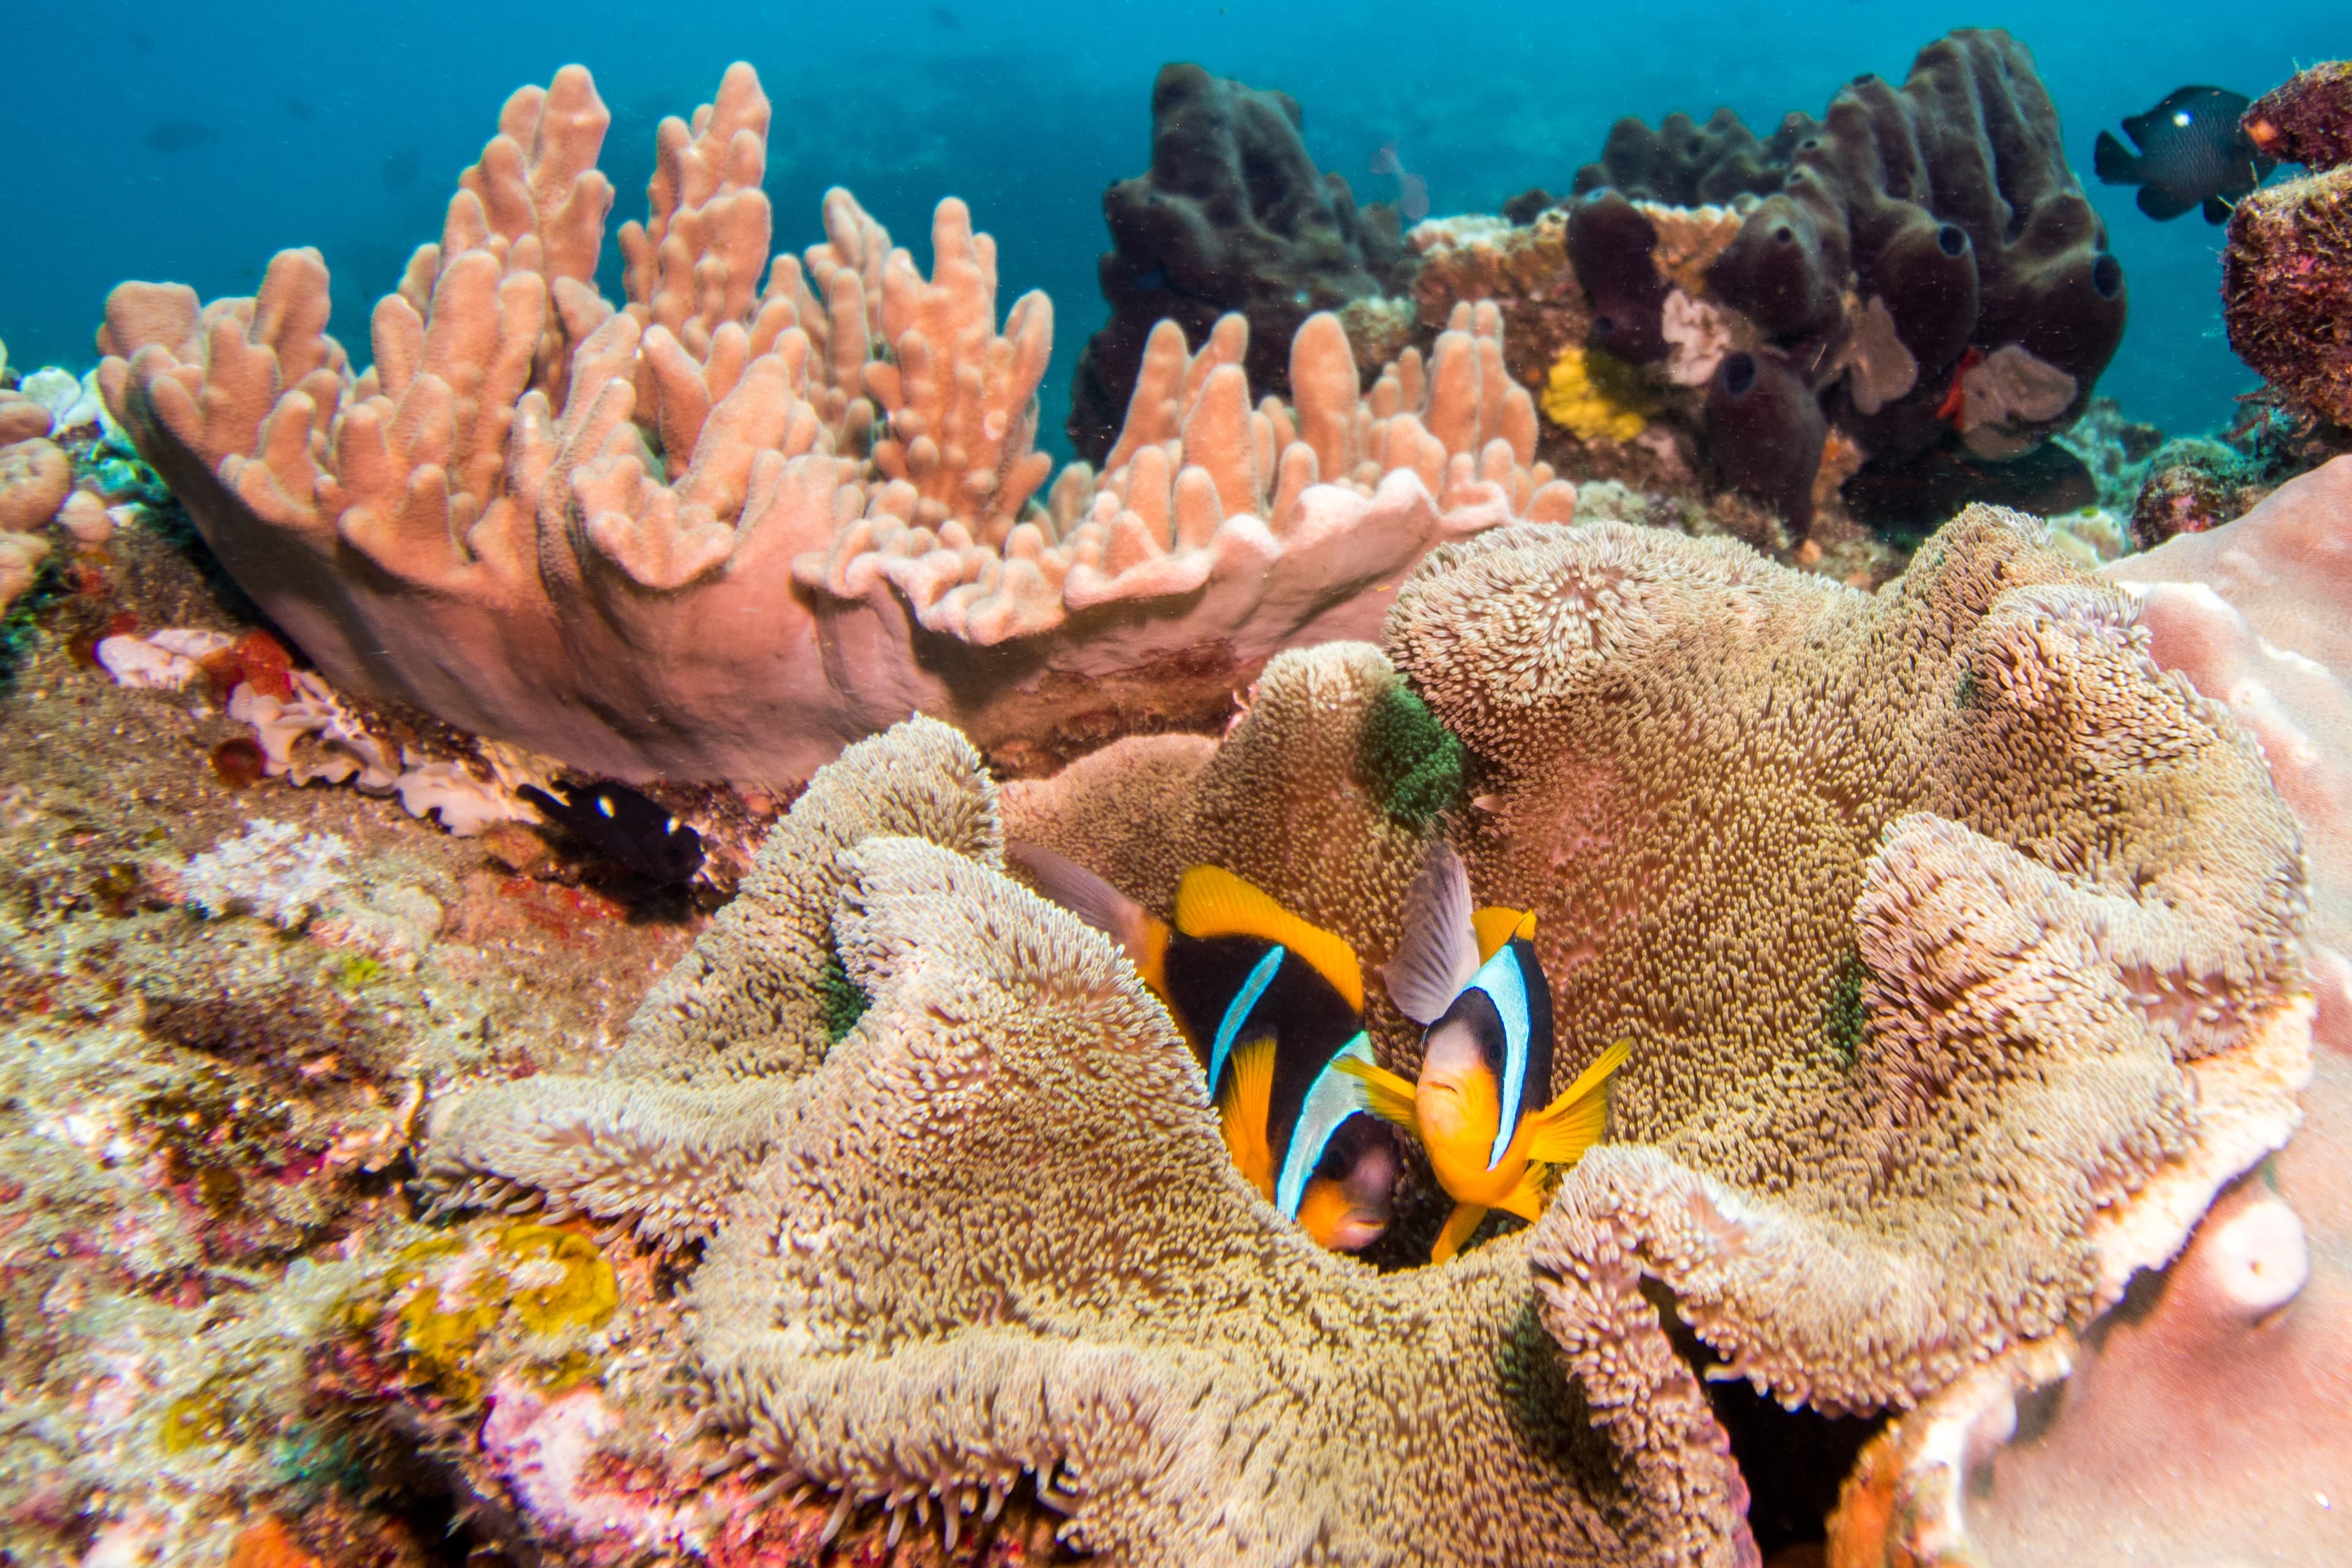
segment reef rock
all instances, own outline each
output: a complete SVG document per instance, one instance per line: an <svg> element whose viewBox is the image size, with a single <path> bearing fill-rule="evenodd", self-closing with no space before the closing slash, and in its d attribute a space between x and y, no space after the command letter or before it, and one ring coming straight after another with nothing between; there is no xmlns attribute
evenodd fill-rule
<svg viewBox="0 0 2352 1568"><path fill-rule="evenodd" d="M1532 403L1500 373L1500 318L1467 309L1427 354L1407 353L1362 398L1346 336L1319 316L1259 350L1287 354L1297 403L1252 402L1247 321L1221 321L1193 355L1174 326L1151 342L1112 463L1067 470L1040 506L1050 461L1032 445L1051 331L1050 302L1032 293L998 322L994 245L954 199L937 209L929 277L843 191L824 201L825 244L770 258L771 213L760 186L771 108L749 66L737 65L692 121L664 121L646 223L623 226L626 303L616 310L590 287L612 191L594 163L609 118L583 68L516 94L449 207L444 232L373 313L374 368L356 378L325 327L329 277L316 251L281 252L255 298L205 305L183 287L126 283L110 300L101 380L110 403L229 572L341 689L408 701L462 729L525 745L604 776L792 780L915 710L952 717L984 743L1055 756L1111 732L1210 719L1279 647L1373 629L1397 578L1435 542L1519 516L1563 518L1572 500L1535 460Z"/></svg>

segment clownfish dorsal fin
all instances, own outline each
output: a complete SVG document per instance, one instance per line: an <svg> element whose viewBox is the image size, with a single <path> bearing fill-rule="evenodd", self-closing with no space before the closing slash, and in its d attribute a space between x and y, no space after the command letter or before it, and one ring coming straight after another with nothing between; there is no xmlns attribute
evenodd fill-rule
<svg viewBox="0 0 2352 1568"><path fill-rule="evenodd" d="M1426 1028L1439 1019L1471 981L1483 959L1474 921L1471 893L1466 870L1458 854L1442 840L1433 846L1407 893L1397 950L1381 972L1391 999L1405 1016Z"/></svg>
<svg viewBox="0 0 2352 1568"><path fill-rule="evenodd" d="M1037 845L1015 841L1005 844L1005 858L1031 879L1046 898L1118 942L1148 984L1164 997L1166 994L1165 954L1170 933L1168 926L1117 889L1098 875L1066 857Z"/></svg>
<svg viewBox="0 0 2352 1568"><path fill-rule="evenodd" d="M1267 893L1220 867L1200 865L1186 871L1177 896L1175 929L1187 937L1244 936L1261 939L1288 949L1321 974L1359 1015L1362 1012L1364 1000L1360 963L1346 940L1297 916Z"/></svg>
<svg viewBox="0 0 2352 1568"><path fill-rule="evenodd" d="M1275 1195L1276 1180L1273 1156L1266 1134L1276 1063L1276 1039L1265 1035L1245 1041L1233 1050L1229 1075L1216 1100L1223 1141L1240 1173L1270 1202Z"/></svg>
<svg viewBox="0 0 2352 1568"><path fill-rule="evenodd" d="M1477 910L1472 917L1479 963L1483 964L1514 937L1532 939L1535 918L1531 912L1497 906L1488 906Z"/></svg>

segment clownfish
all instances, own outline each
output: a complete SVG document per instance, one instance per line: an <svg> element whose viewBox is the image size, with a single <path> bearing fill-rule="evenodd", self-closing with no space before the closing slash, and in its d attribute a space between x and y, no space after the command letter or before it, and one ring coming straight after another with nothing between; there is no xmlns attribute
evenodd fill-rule
<svg viewBox="0 0 2352 1568"><path fill-rule="evenodd" d="M1355 1251L1373 1243L1391 1221L1391 1191L1402 1163L1391 1132L1366 1111L1361 1086L1339 1069L1347 1062L1370 1068L1374 1060L1362 1026L1363 980L1360 960L1346 940L1300 919L1265 892L1220 867L1194 866L1181 879L1173 922L1159 920L1090 871L1039 846L1012 844L1005 852L1055 901L1118 941L1170 1013L1202 1068L1226 1147L1244 1177L1269 1202L1327 1249Z"/></svg>
<svg viewBox="0 0 2352 1568"><path fill-rule="evenodd" d="M1361 1080L1372 1113L1412 1131L1423 1142L1439 1183L1456 1205L1432 1250L1433 1264L1454 1257L1491 1207L1533 1221L1540 1215L1553 1169L1572 1166L1606 1130L1608 1078L1630 1055L1630 1044L1615 1043L1563 1092L1546 1103L1552 1065L1553 1025L1549 984L1533 947L1534 914L1504 908L1473 909L1466 871L1451 847L1438 845L1408 893L1405 923L1396 955L1383 972L1391 1001L1425 1031L1423 1058L1417 1082L1349 1058L1338 1069Z"/></svg>

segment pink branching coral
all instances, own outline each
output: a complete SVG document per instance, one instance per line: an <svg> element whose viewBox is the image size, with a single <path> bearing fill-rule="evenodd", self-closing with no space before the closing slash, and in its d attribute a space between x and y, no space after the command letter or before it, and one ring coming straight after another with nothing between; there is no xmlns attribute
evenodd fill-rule
<svg viewBox="0 0 2352 1568"><path fill-rule="evenodd" d="M1408 354L1365 399L1338 324L1311 319L1291 351L1298 405L1253 404L1241 369L1246 324L1231 318L1196 357L1161 334L1108 473L1074 467L1038 505L1051 460L1032 447L1053 311L1034 291L997 323L995 247L952 197L937 208L929 277L843 190L824 199L825 243L770 258L772 216L761 185L771 108L751 67L738 63L691 121L664 121L646 222L622 227L625 302L615 310L592 284L613 189L594 164L610 118L582 67L515 94L450 205L444 230L373 315L373 367L356 376L326 325L329 275L315 250L281 252L255 298L200 303L184 286L123 284L109 300L102 380L110 402L232 573L340 686L418 703L447 721L619 776L795 777L915 708L958 719L983 741L1019 735L1078 689L1114 710L1129 693L1167 703L1175 663L1214 700L1288 642L1371 630L1397 578L1434 542L1516 517L1564 520L1574 498L1535 462L1532 405L1502 373L1499 316L1464 310L1426 363Z"/></svg>

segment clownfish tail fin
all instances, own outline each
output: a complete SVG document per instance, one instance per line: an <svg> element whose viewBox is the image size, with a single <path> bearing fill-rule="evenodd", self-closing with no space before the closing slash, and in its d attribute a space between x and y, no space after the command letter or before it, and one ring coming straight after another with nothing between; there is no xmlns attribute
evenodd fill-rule
<svg viewBox="0 0 2352 1568"><path fill-rule="evenodd" d="M1559 1097L1528 1120L1526 1153L1528 1160L1562 1167L1573 1165L1606 1131L1608 1107L1607 1083L1611 1076L1631 1056L1631 1042L1618 1041L1606 1051Z"/></svg>

